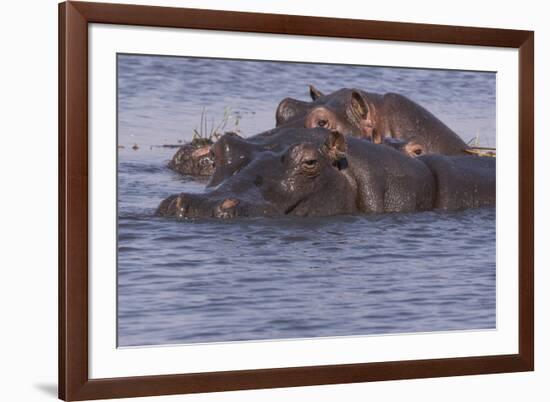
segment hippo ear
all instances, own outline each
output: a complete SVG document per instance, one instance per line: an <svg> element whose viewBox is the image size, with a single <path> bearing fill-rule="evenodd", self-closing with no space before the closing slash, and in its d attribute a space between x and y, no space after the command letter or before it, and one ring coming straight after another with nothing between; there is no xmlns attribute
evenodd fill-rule
<svg viewBox="0 0 550 402"><path fill-rule="evenodd" d="M361 93L357 91L353 91L351 95L350 107L353 114L363 120L367 119L369 111L368 105L366 100Z"/></svg>
<svg viewBox="0 0 550 402"><path fill-rule="evenodd" d="M276 126L279 126L289 121L302 114L304 114L307 109L307 103L291 98L284 98L279 104L276 110Z"/></svg>
<svg viewBox="0 0 550 402"><path fill-rule="evenodd" d="M384 140L376 129L375 121L366 96L363 92L354 90L351 95L349 106L347 110L347 115L351 122L355 123L361 131L363 137L375 143L380 143Z"/></svg>
<svg viewBox="0 0 550 402"><path fill-rule="evenodd" d="M313 85L309 85L309 88L310 96L312 99L314 101L323 96L325 95L315 87Z"/></svg>
<svg viewBox="0 0 550 402"><path fill-rule="evenodd" d="M391 137L385 137L383 138L382 139L382 144L399 151L403 151L408 144L408 142L403 140Z"/></svg>
<svg viewBox="0 0 550 402"><path fill-rule="evenodd" d="M326 153L331 160L335 161L335 162L346 158L347 146L346 140L344 135L338 131L334 130L329 133L327 138L325 144Z"/></svg>

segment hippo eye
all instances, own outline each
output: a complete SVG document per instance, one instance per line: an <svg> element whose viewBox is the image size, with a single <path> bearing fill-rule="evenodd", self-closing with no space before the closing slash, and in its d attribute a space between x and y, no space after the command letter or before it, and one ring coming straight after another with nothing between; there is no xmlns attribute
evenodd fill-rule
<svg viewBox="0 0 550 402"><path fill-rule="evenodd" d="M418 156L422 154L422 149L418 148L413 151L415 155L416 155Z"/></svg>
<svg viewBox="0 0 550 402"><path fill-rule="evenodd" d="M307 167L307 168L311 168L315 166L319 162L315 159L311 159L303 162L303 165Z"/></svg>
<svg viewBox="0 0 550 402"><path fill-rule="evenodd" d="M314 176L318 175L320 171L320 167L317 159L306 159L301 162L301 169L306 175L310 176Z"/></svg>
<svg viewBox="0 0 550 402"><path fill-rule="evenodd" d="M321 119L317 121L317 126L320 127L324 127L328 125L328 120L324 119Z"/></svg>

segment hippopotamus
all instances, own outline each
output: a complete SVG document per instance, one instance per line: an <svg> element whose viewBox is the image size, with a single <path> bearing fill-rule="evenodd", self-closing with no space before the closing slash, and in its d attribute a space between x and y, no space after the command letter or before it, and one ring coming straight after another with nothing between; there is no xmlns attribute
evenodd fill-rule
<svg viewBox="0 0 550 402"><path fill-rule="evenodd" d="M370 140L376 143L384 142L384 138L389 137L404 141L404 151L409 155L414 157L426 154L463 155L470 147L451 129L425 108L404 96L394 93L378 94L351 88L343 88L326 95L314 87L310 86L311 103L289 98L282 99L276 110L276 126L313 128L320 127L337 130L346 134Z"/></svg>
<svg viewBox="0 0 550 402"><path fill-rule="evenodd" d="M496 201L496 178L495 171L496 159L493 157L470 155L449 156L432 154L434 155L423 155L417 159L428 166L435 179L436 189L436 198L434 202L434 209L450 210L494 206Z"/></svg>
<svg viewBox="0 0 550 402"><path fill-rule="evenodd" d="M315 130L291 129L287 127L278 127L245 139L233 132L228 132L210 147L210 152L209 159L215 167L207 187L217 186L220 182L234 174L248 164L258 152L262 152L266 150L276 151L280 151L292 144L299 142L315 141ZM404 149L407 145L404 141L386 138L382 144L393 148L401 152L406 153Z"/></svg>
<svg viewBox="0 0 550 402"><path fill-rule="evenodd" d="M427 155L421 158L411 158L392 148L344 135L338 131L321 128L310 129L296 128L284 128L246 140L234 135L223 136L214 147L216 161L223 161L222 166L217 165L210 187L202 194L175 194L163 200L157 210L157 215L184 218L210 217L229 218L240 216L325 216L343 214L424 211L436 208L451 210L494 205L494 159L470 156ZM225 164L239 166L230 173L217 176L218 169L224 170Z"/></svg>
<svg viewBox="0 0 550 402"><path fill-rule="evenodd" d="M210 152L210 148L213 142L196 143L198 142L192 142L181 145L177 151L169 162L167 167L183 175L200 176L210 176L214 171L212 156Z"/></svg>

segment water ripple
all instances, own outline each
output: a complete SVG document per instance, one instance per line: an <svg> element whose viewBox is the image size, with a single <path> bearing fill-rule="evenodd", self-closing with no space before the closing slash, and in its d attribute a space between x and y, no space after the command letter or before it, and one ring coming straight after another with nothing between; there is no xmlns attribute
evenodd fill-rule
<svg viewBox="0 0 550 402"><path fill-rule="evenodd" d="M224 341L495 328L495 276L495 209L481 209L450 213L437 212L299 219L242 219L234 221L200 220L177 221L152 216L161 199L172 193L203 191L205 183L176 175L165 167L175 149L145 146L188 140L205 105L216 116L229 104L242 113L241 128L248 134L272 127L276 103L286 96L306 99L306 83L313 83L328 92L342 86L359 87L381 92L398 91L425 105L468 140L478 132L495 136L494 75L466 72L326 66L293 66L291 73L287 64L245 62L238 64L226 60L222 69L213 60L123 57L119 61L119 143L126 147L119 150L118 173L118 339L121 346ZM130 149L133 143L141 145L137 151Z"/></svg>

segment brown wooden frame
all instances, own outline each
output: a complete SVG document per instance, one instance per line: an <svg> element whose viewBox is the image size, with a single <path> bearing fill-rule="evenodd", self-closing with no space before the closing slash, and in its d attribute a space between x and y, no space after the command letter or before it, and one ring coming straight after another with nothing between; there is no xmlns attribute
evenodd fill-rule
<svg viewBox="0 0 550 402"><path fill-rule="evenodd" d="M97 3L67 2L59 5L59 398L66 400L77 400L158 395L344 383L524 371L534 370L534 161L534 32L526 31L403 23L205 10ZM519 262L519 354L507 355L302 367L101 379L89 379L88 371L88 23L99 23L319 36L519 48Z"/></svg>

